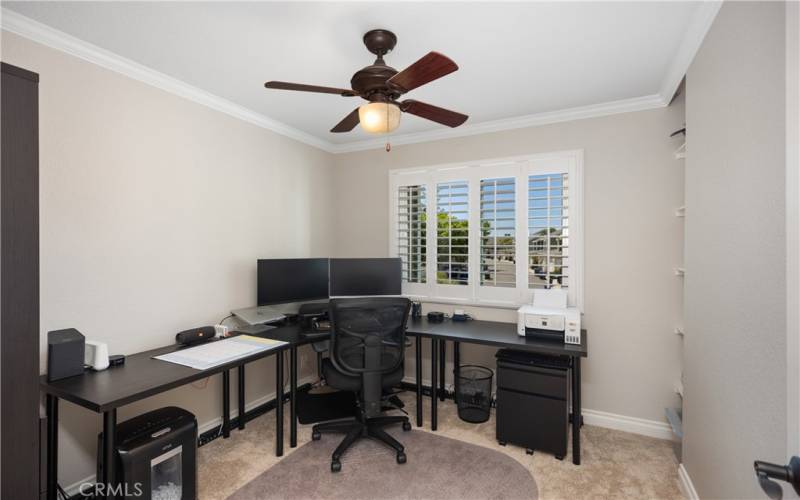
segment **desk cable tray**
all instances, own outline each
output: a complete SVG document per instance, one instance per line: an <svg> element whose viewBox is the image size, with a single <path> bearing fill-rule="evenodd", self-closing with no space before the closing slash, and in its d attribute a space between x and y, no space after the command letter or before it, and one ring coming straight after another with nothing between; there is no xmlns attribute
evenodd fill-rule
<svg viewBox="0 0 800 500"><path fill-rule="evenodd" d="M204 370L228 363L261 352L279 347L287 343L281 341L261 338L245 335L207 343L199 346L182 349L154 357L156 359L186 366L200 370Z"/></svg>

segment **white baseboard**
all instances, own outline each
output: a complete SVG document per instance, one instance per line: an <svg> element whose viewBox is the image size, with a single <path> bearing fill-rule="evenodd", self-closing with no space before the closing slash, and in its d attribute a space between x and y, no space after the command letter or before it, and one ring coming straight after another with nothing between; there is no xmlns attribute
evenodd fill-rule
<svg viewBox="0 0 800 500"><path fill-rule="evenodd" d="M96 480L96 475L92 474L65 487L65 492L71 497L77 494L82 484L94 484ZM274 399L276 395L275 392L272 392L245 404L245 411L250 411ZM222 422L222 415L206 422L198 425L198 435L221 426ZM315 374L298 379L298 387L308 383L316 382L317 378ZM238 416L238 407L231 409L230 418L233 419Z"/></svg>
<svg viewBox="0 0 800 500"><path fill-rule="evenodd" d="M671 428L668 423L652 420L644 419L584 408L582 412L585 424L627 432L662 439L672 440L673 436ZM415 383L413 377L407 377L403 378L403 382L413 384ZM430 385L430 380L423 379L423 385ZM448 389L452 387L448 383Z"/></svg>
<svg viewBox="0 0 800 500"><path fill-rule="evenodd" d="M688 500L699 500L699 496L694 486L690 477L683 464L681 463L678 468L679 478L679 484L681 491Z"/></svg>
<svg viewBox="0 0 800 500"><path fill-rule="evenodd" d="M628 432L651 437L670 440L673 438L672 430L668 423L600 411L588 409L581 409L585 424Z"/></svg>
<svg viewBox="0 0 800 500"><path fill-rule="evenodd" d="M65 487L64 489L66 493L70 498L76 495L81 492L80 489L81 485L95 485L94 484L96 480L96 476L97 475L93 474L72 484ZM91 487L86 486L84 491L88 492L91 491Z"/></svg>

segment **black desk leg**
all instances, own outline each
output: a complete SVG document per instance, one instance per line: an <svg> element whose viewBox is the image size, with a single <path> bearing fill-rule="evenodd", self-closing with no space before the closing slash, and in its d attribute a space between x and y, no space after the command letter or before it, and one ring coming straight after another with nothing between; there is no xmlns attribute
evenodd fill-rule
<svg viewBox="0 0 800 500"><path fill-rule="evenodd" d="M284 386L283 361L283 351L278 351L275 356L276 368L276 456L281 457L283 454L283 425L284 421L283 412L283 390Z"/></svg>
<svg viewBox="0 0 800 500"><path fill-rule="evenodd" d="M115 471L116 465L115 455L116 439L116 408L103 413L103 441L102 460L103 468L102 481L103 491L106 492L105 498L114 498L113 492L117 490L115 481L116 477Z"/></svg>
<svg viewBox="0 0 800 500"><path fill-rule="evenodd" d="M580 466L580 431L582 419L581 402L581 382L580 361L579 357L573 357L572 380L572 407L573 417L572 421L573 457L573 463Z"/></svg>
<svg viewBox="0 0 800 500"><path fill-rule="evenodd" d="M460 372L460 342L453 342L453 374L454 396L454 401L457 405L457 399L459 382Z"/></svg>
<svg viewBox="0 0 800 500"><path fill-rule="evenodd" d="M439 398L441 401L445 401L446 395L445 381L446 361L446 340L439 340L439 352L440 356L439 365Z"/></svg>
<svg viewBox="0 0 800 500"><path fill-rule="evenodd" d="M47 393L46 400L47 430L47 500L57 500L58 451L58 398Z"/></svg>
<svg viewBox="0 0 800 500"><path fill-rule="evenodd" d="M415 362L416 394L416 418L418 427L422 427L423 423L423 405L422 382L422 340L421 336L416 336L415 341Z"/></svg>
<svg viewBox="0 0 800 500"><path fill-rule="evenodd" d="M438 372L438 364L439 356L437 355L438 345L438 340L434 338L431 338L431 413L431 431L437 431L437 398L438 400L437 392L438 384L437 380Z"/></svg>
<svg viewBox="0 0 800 500"><path fill-rule="evenodd" d="M293 345L290 350L290 447L295 448L297 445L297 416L296 412L297 380L298 365L297 352L297 347Z"/></svg>
<svg viewBox="0 0 800 500"><path fill-rule="evenodd" d="M223 438L227 439L230 435L230 370L226 370L222 372L222 378L223 392L222 390L223 415L222 432Z"/></svg>
<svg viewBox="0 0 800 500"><path fill-rule="evenodd" d="M238 429L243 430L245 429L245 416L246 412L245 405L245 365L240 365L238 368Z"/></svg>

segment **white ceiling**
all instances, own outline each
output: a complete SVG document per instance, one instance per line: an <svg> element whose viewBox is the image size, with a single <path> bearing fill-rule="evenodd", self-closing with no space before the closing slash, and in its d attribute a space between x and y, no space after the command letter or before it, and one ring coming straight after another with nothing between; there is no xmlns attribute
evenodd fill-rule
<svg viewBox="0 0 800 500"><path fill-rule="evenodd" d="M357 98L263 89L263 82L271 79L348 88L352 73L375 60L360 41L364 32L374 28L388 28L398 35L398 45L385 61L399 71L432 49L446 54L460 66L459 71L411 92L407 96L470 115L470 125L659 94L669 87L670 71L703 2L620 2L460 3L352 2L296 3L220 2L2 2L6 8L201 89L334 145L373 138L358 128L348 134L330 134L328 130L363 101ZM405 114L396 135L442 129L440 125Z"/></svg>

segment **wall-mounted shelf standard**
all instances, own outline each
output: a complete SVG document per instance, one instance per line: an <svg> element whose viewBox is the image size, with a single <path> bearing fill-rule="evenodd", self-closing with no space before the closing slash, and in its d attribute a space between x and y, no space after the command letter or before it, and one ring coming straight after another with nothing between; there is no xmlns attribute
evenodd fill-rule
<svg viewBox="0 0 800 500"><path fill-rule="evenodd" d="M666 417L671 427L673 434L673 447L678 462L682 462L682 441L683 437L682 422L683 401L684 395L683 373L681 373L681 377L675 384L674 389L676 394L680 397L680 401L677 407L665 409ZM673 154L676 160L686 159L686 128L684 124L684 127L670 134L670 139L679 138L675 141L683 139L679 146L674 150ZM681 339L677 342L683 345L685 338L685 331L682 323L674 327L673 332ZM675 207L674 216L680 218L686 218L686 205ZM674 275L681 278L685 277L686 269L679 265L673 268ZM685 165L685 161L680 163Z"/></svg>

